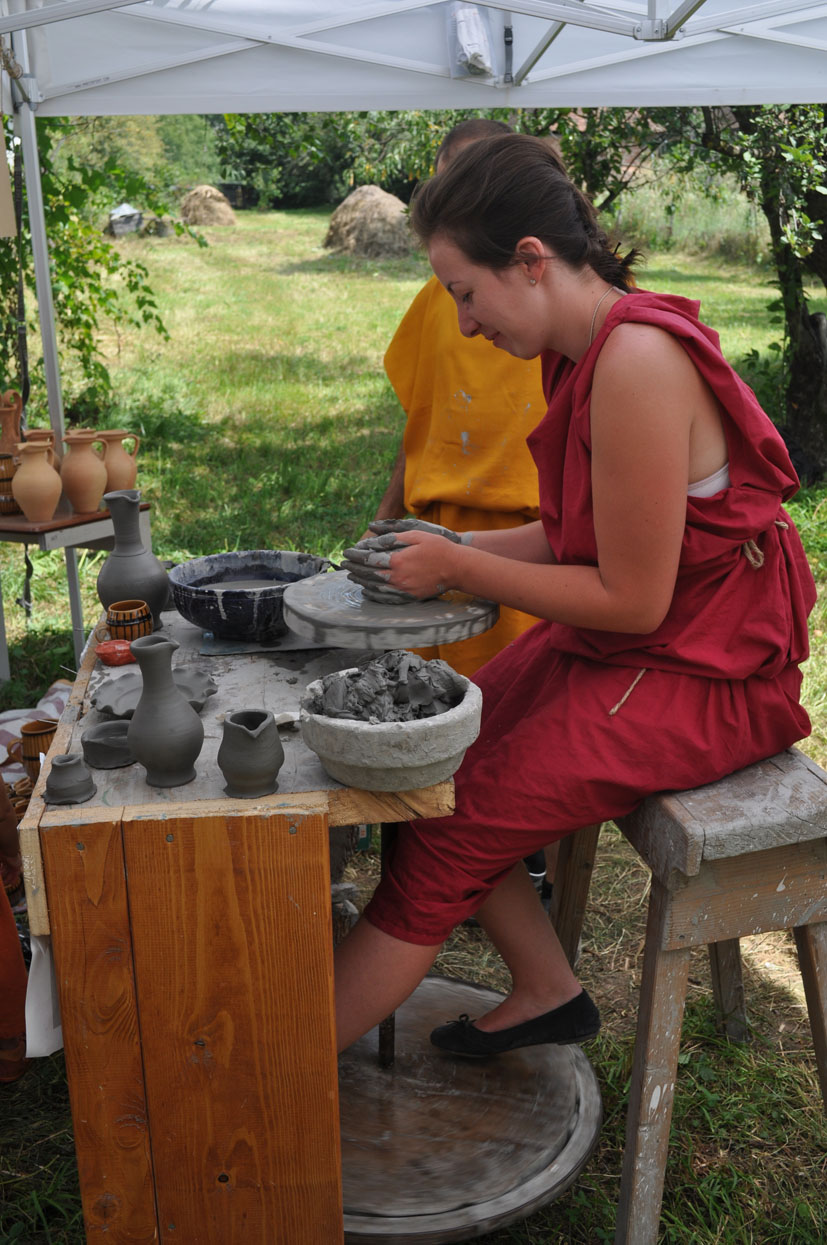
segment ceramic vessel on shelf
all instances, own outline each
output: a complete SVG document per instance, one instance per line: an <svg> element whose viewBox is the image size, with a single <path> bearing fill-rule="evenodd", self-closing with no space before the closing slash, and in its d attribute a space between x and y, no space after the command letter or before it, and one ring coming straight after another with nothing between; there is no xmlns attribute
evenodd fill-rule
<svg viewBox="0 0 827 1245"><path fill-rule="evenodd" d="M106 491L132 489L135 484L137 472L136 455L141 442L137 435L125 429L103 430L99 434L105 445L104 462L107 472ZM123 445L124 440L131 440L135 443L130 453Z"/></svg>
<svg viewBox="0 0 827 1245"><path fill-rule="evenodd" d="M80 754L66 754L57 754L53 757L45 788L44 798L47 803L60 805L86 802L95 794L97 789L87 765Z"/></svg>
<svg viewBox="0 0 827 1245"><path fill-rule="evenodd" d="M130 642L153 631L153 618L151 610L145 601L137 599L112 602L107 610L105 622L95 629L95 639L125 640Z"/></svg>
<svg viewBox="0 0 827 1245"><path fill-rule="evenodd" d="M135 759L129 747L127 739L129 723L123 719L117 721L100 723L89 728L81 735L81 742L84 758L89 766L99 769L108 769L121 768L134 763Z"/></svg>
<svg viewBox="0 0 827 1245"><path fill-rule="evenodd" d="M160 635L148 635L131 642L131 650L137 661L142 675L143 689L128 728L127 741L132 754L146 769L146 780L151 786L165 787L182 785L196 778L194 764L203 744L204 728L198 715L174 681L171 667L172 655L179 646L177 642Z"/></svg>
<svg viewBox="0 0 827 1245"><path fill-rule="evenodd" d="M61 473L64 492L75 512L80 514L91 513L98 509L106 487L106 468L103 461L102 450L95 448L103 444L99 434L93 430L76 430L65 434L64 441L69 451L64 458Z"/></svg>
<svg viewBox="0 0 827 1245"><path fill-rule="evenodd" d="M102 606L108 609L114 602L133 597L139 598L147 603L152 613L155 631L159 629L161 611L168 606L169 583L168 574L160 562L144 544L140 532L139 516L140 490L129 489L106 492L104 499L113 520L115 545L98 574L97 589Z"/></svg>
<svg viewBox="0 0 827 1245"><path fill-rule="evenodd" d="M217 761L226 781L225 791L233 798L253 798L270 794L277 789L277 775L284 761L284 754L273 713L262 709L236 711L225 715L222 740L217 755Z"/></svg>
<svg viewBox="0 0 827 1245"><path fill-rule="evenodd" d="M62 458L59 454L56 448L55 434L53 430L49 429L35 428L37 429L27 429L23 435L24 442L38 442L47 444L52 449L51 463L59 473L62 465Z"/></svg>
<svg viewBox="0 0 827 1245"><path fill-rule="evenodd" d="M10 453L0 453L0 514L12 514L20 512L20 508L12 493L12 480L18 465L14 456Z"/></svg>
<svg viewBox="0 0 827 1245"><path fill-rule="evenodd" d="M49 461L50 448L46 443L26 442L19 445L19 466L11 481L11 493L29 522L47 522L53 518L61 495L61 478Z"/></svg>
<svg viewBox="0 0 827 1245"><path fill-rule="evenodd" d="M15 453L15 449L21 437L22 401L21 395L14 390L10 389L0 395L0 453Z"/></svg>

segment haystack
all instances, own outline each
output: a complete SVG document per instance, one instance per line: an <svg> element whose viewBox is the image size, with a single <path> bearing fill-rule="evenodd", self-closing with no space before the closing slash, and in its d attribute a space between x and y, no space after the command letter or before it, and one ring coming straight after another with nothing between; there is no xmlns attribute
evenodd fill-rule
<svg viewBox="0 0 827 1245"><path fill-rule="evenodd" d="M341 252L373 258L408 255L414 245L414 239L409 228L405 205L400 199L374 185L357 188L339 206L332 215L324 246Z"/></svg>
<svg viewBox="0 0 827 1245"><path fill-rule="evenodd" d="M209 225L232 226L236 225L236 217L226 197L216 188L209 185L198 185L186 194L181 203L181 216L184 222L191 225Z"/></svg>

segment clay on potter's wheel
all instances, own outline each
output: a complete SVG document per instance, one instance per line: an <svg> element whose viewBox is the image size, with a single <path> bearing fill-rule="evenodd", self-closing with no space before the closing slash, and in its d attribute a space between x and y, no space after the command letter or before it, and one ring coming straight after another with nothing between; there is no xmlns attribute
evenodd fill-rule
<svg viewBox="0 0 827 1245"><path fill-rule="evenodd" d="M284 593L284 618L291 631L321 646L384 650L454 642L485 632L497 622L499 610L498 604L452 590L437 598L405 604L371 601L365 598L361 587L351 581L344 570L315 576L287 586Z"/></svg>
<svg viewBox="0 0 827 1245"><path fill-rule="evenodd" d="M97 710L116 718L128 719L132 717L141 695L143 687L143 680L140 670L130 670L120 676L111 676L103 680L92 694L91 700ZM201 711L207 699L217 691L217 685L209 676L199 671L173 670L172 675L175 683L183 693L197 712Z"/></svg>

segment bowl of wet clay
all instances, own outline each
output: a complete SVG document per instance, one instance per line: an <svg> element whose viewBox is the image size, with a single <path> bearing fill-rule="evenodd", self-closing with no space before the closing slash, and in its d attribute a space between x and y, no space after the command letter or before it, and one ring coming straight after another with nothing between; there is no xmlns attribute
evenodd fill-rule
<svg viewBox="0 0 827 1245"><path fill-rule="evenodd" d="M441 661L428 662L409 652L393 651L376 660L325 677L310 684L301 703L300 726L303 740L318 756L325 771L340 783L363 790L400 791L429 786L451 777L459 767L465 752L479 732L482 697L479 688Z"/></svg>
<svg viewBox="0 0 827 1245"><path fill-rule="evenodd" d="M220 639L264 643L275 641L288 631L283 616L283 592L288 585L326 570L332 564L326 559L294 551L250 550L209 555L178 564L168 572L174 605L184 618Z"/></svg>

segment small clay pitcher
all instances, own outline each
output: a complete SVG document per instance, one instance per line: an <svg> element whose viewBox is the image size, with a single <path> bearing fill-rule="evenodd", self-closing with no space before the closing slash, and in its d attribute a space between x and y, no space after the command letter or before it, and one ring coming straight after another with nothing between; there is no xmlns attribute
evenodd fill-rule
<svg viewBox="0 0 827 1245"><path fill-rule="evenodd" d="M77 430L66 434L64 442L70 450L64 459L61 474L64 492L74 511L79 514L91 513L98 510L106 487L107 472L103 460L103 442L95 430Z"/></svg>
<svg viewBox="0 0 827 1245"><path fill-rule="evenodd" d="M156 631L161 627L161 612L168 607L169 579L166 570L152 552L144 545L140 530L139 518L140 490L116 490L103 495L111 515L114 529L114 548L102 566L97 579L97 592L102 605L107 608L115 602L131 597L137 597L145 601L151 610Z"/></svg>
<svg viewBox="0 0 827 1245"><path fill-rule="evenodd" d="M0 514L12 514L20 512L20 508L12 493L12 480L18 465L16 458L11 453L1 453L0 458Z"/></svg>
<svg viewBox="0 0 827 1245"><path fill-rule="evenodd" d="M136 455L142 440L135 434L125 429L118 430L102 430L99 435L105 444L104 461L107 471L106 491L132 489L136 483L137 470ZM123 441L130 439L135 443L131 452L126 450Z"/></svg>
<svg viewBox="0 0 827 1245"><path fill-rule="evenodd" d="M198 715L173 679L171 662L178 643L161 635L153 634L132 641L130 648L138 663L142 677L142 693L129 724L127 740L130 751L146 769L146 781L152 786L167 787L183 785L196 777L194 763L203 745L204 727Z"/></svg>
<svg viewBox="0 0 827 1245"><path fill-rule="evenodd" d="M22 396L14 390L10 389L0 395L0 453L14 454L17 443L21 440Z"/></svg>
<svg viewBox="0 0 827 1245"><path fill-rule="evenodd" d="M46 443L26 442L19 445L20 464L11 481L12 494L26 518L31 522L48 522L53 518L61 495L61 478L49 461L50 448Z"/></svg>
<svg viewBox="0 0 827 1245"><path fill-rule="evenodd" d="M20 729L20 737L8 746L8 760L22 763L30 780L34 783L38 777L41 765L41 755L48 753L57 728L57 721L44 719L31 721L23 724Z"/></svg>
<svg viewBox="0 0 827 1245"><path fill-rule="evenodd" d="M233 798L253 798L270 794L277 790L277 775L284 761L284 753L272 711L254 709L236 711L225 716L222 741L217 754L217 762L226 780L225 791Z"/></svg>
<svg viewBox="0 0 827 1245"><path fill-rule="evenodd" d="M105 623L95 629L95 638L101 640L107 639L131 641L145 635L151 634L153 630L153 618L151 610L145 601L136 599L114 602L108 607Z"/></svg>
<svg viewBox="0 0 827 1245"><path fill-rule="evenodd" d="M50 462L59 473L62 465L62 459L57 452L55 442L55 434L53 430L37 428L35 429L28 429L24 432L23 437L25 442L38 442L48 444L52 451Z"/></svg>

